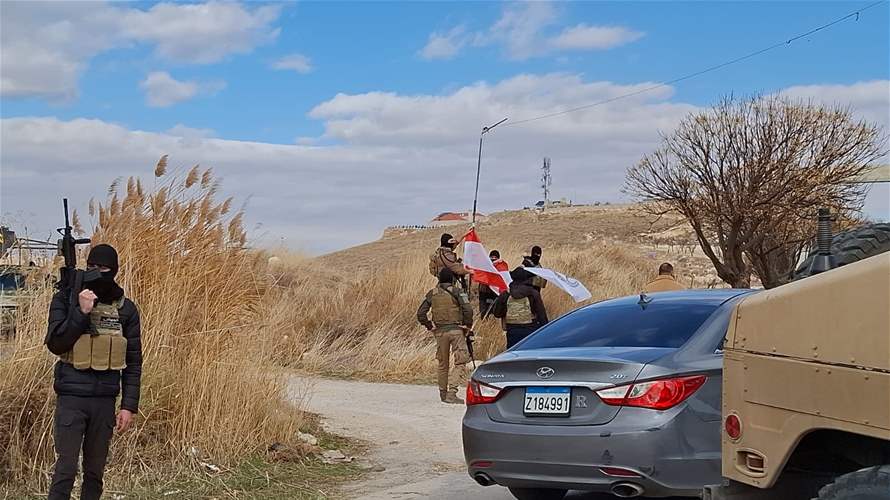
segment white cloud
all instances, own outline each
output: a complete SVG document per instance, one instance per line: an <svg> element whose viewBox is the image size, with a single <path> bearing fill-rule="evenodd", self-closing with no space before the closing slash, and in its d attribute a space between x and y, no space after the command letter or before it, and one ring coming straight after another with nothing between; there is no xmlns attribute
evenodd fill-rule
<svg viewBox="0 0 890 500"><path fill-rule="evenodd" d="M278 70L291 70L301 74L309 74L313 69L311 61L308 57L301 54L290 54L279 59L272 64L272 68Z"/></svg>
<svg viewBox="0 0 890 500"><path fill-rule="evenodd" d="M225 86L225 82L215 82L201 83L194 81L179 81L172 77L168 72L156 71L148 74L146 78L140 83L140 87L145 91L147 105L154 107L168 107L183 101L189 100L201 93L212 94L222 90Z"/></svg>
<svg viewBox="0 0 890 500"><path fill-rule="evenodd" d="M182 101L188 100L195 96L198 92L198 86L197 82L191 81L179 81L174 79L166 72L151 72L139 85L146 91L146 100L149 105L155 107L167 107Z"/></svg>
<svg viewBox="0 0 890 500"><path fill-rule="evenodd" d="M211 138L216 136L216 132L212 129L200 128L194 128L186 126L180 123L164 132L169 135L185 138Z"/></svg>
<svg viewBox="0 0 890 500"><path fill-rule="evenodd" d="M77 81L92 57L111 49L141 44L153 46L157 56L172 61L194 63L212 63L232 54L248 53L256 46L273 40L280 31L272 26L281 12L278 6L247 7L239 3L212 1L202 4L159 3L146 10L102 2L57 2L50 5L43 2L4 2L0 25L0 92L4 97L23 97L34 96L55 99L71 99L77 95Z"/></svg>
<svg viewBox="0 0 890 500"><path fill-rule="evenodd" d="M573 27L567 28L558 35L549 40L550 45L556 49L575 50L601 50L608 49L629 43L642 37L643 33L623 27L589 26L584 23Z"/></svg>
<svg viewBox="0 0 890 500"><path fill-rule="evenodd" d="M541 31L557 21L557 13L552 4L545 2L528 2L526 3L510 4L504 11L501 17L489 30L488 35L481 35L480 43L500 42L504 45L511 59L524 59L543 54L547 49L541 38Z"/></svg>
<svg viewBox="0 0 890 500"><path fill-rule="evenodd" d="M270 26L280 15L280 6L260 6L251 10L238 3L211 1L203 4L185 4L163 3L155 5L147 11L128 9L122 12L121 27L126 38L154 44L158 54L171 60L196 63L211 63L216 62L231 54L249 53L254 47L274 40L281 31Z"/></svg>
<svg viewBox="0 0 890 500"><path fill-rule="evenodd" d="M474 33L467 33L464 26L460 25L445 33L435 32L430 35L427 45L419 52L424 59L449 59L454 57L466 46L502 46L509 59L520 60L546 55L555 51L578 50L605 50L632 42L642 37L643 33L619 26L593 26L582 23L572 27L565 27L561 32L552 33L561 18L560 13L551 2L534 1L530 2L508 4L497 21L486 30Z"/></svg>
<svg viewBox="0 0 890 500"><path fill-rule="evenodd" d="M212 168L223 178L222 193L237 195L240 200L248 199L248 226L263 225L255 234L276 242L283 235L289 243L315 251L326 251L377 238L386 225L423 223L437 212L470 208L480 125L508 116L513 121L618 95L650 85L645 82L629 86L583 80L575 75L520 75L493 84L482 82L440 95L404 95L380 92L352 95L341 94L316 106L311 115L324 122L326 132L319 143L304 137L300 144L272 144L205 137L183 140L184 130L155 133L136 131L97 120L62 121L54 118L13 118L0 121L3 211L22 214L34 234L49 234L58 216L48 201L59 195L57 186L63 185L75 206L84 207L90 197L103 198L105 186L118 176L148 175L160 154L171 154L171 164L186 168L196 163ZM659 132L669 132L694 105L673 101L669 88L554 118L511 127L501 126L486 137L479 208L484 212L527 205L539 199L538 179L541 158L548 155L553 161L553 194L582 201L620 201L625 169L659 144ZM853 107L859 116L887 110L877 93L886 91L889 81L879 86L822 86L844 103L859 95Z"/></svg>
<svg viewBox="0 0 890 500"><path fill-rule="evenodd" d="M794 99L817 102L831 105L850 106L862 118L881 125L890 132L890 81L884 80L876 80L847 85L808 85L788 87L779 94Z"/></svg>
<svg viewBox="0 0 890 500"><path fill-rule="evenodd" d="M443 59L450 59L457 55L460 50L471 40L466 31L465 26L459 25L444 33L436 32L430 34L428 42L424 48L419 51L419 55L424 59L428 60Z"/></svg>
<svg viewBox="0 0 890 500"><path fill-rule="evenodd" d="M320 138L317 137L301 136L296 138L294 142L299 145L306 146L312 146L317 144L320 142Z"/></svg>

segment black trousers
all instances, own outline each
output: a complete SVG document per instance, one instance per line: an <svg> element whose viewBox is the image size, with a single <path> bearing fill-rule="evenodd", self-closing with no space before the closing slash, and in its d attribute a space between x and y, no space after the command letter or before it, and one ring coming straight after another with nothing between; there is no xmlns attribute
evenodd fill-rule
<svg viewBox="0 0 890 500"><path fill-rule="evenodd" d="M77 472L79 456L83 450L82 464L83 474L80 500L99 500L103 490L103 476L108 454L109 446L115 423L115 406L116 398L104 397L83 397L60 395L57 400L54 422L54 439L57 458L49 494L49 500L69 500Z"/></svg>
<svg viewBox="0 0 890 500"><path fill-rule="evenodd" d="M537 328L537 324L523 325L516 325L506 324L506 348L508 349L535 331Z"/></svg>

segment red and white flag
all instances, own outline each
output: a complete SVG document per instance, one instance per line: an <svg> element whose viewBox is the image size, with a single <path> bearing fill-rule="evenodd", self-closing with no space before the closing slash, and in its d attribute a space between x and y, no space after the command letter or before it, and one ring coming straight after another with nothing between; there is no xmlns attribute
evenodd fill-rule
<svg viewBox="0 0 890 500"><path fill-rule="evenodd" d="M506 269L502 270L497 269L490 259L487 251L479 239L474 227L464 236L464 251L463 262L465 266L472 271L473 280L479 283L487 285L497 293L501 293L507 290L511 279L509 273Z"/></svg>

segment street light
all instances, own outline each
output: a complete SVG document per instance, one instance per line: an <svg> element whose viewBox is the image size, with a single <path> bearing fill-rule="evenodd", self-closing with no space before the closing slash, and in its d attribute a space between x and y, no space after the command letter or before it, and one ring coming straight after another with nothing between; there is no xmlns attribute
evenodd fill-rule
<svg viewBox="0 0 890 500"><path fill-rule="evenodd" d="M505 118L490 126L483 127L480 136L477 165L477 170L472 217L472 223L475 225L477 209L477 205L479 185L481 166L481 162L483 142L484 135L499 125L505 122L509 118Z"/></svg>

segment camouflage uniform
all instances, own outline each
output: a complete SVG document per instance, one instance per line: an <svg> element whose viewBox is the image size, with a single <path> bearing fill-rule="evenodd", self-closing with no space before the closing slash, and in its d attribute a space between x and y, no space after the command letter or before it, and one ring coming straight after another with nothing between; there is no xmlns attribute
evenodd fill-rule
<svg viewBox="0 0 890 500"><path fill-rule="evenodd" d="M431 275L438 277L442 269L446 268L450 270L456 278L454 282L463 284L463 277L471 273L463 265L461 260L451 248L444 246L437 249L434 253L430 255L429 267L429 271Z"/></svg>
<svg viewBox="0 0 890 500"><path fill-rule="evenodd" d="M467 296L452 284L445 282L429 291L417 312L417 320L433 333L437 343L438 381L441 401L451 403L464 403L457 396L458 390L466 385L469 375L468 364L471 360L466 341L466 332L473 324L473 311ZM454 355L454 365L449 368L450 354ZM431 311L432 321L428 315Z"/></svg>

